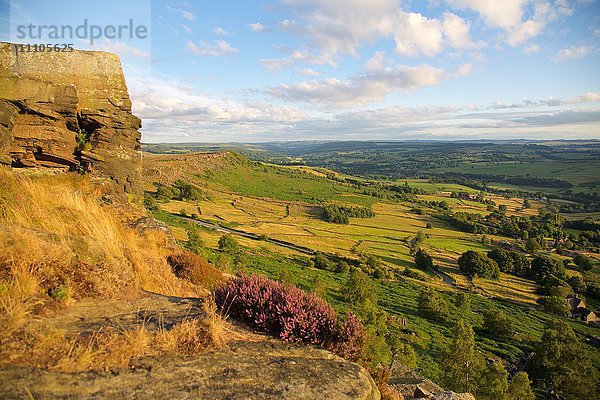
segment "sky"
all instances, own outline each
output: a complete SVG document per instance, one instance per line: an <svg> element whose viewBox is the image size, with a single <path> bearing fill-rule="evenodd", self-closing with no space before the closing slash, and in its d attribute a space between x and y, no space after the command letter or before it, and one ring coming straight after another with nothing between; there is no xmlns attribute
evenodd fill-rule
<svg viewBox="0 0 600 400"><path fill-rule="evenodd" d="M600 0L444 0L422 1L376 0L328 0L152 1L146 0L58 1L0 0L0 39L24 43L74 43L74 48L110 51L120 54L135 114L143 119L142 142L250 142L307 140L556 139L600 139ZM129 22L147 27L147 37L87 38L18 38L18 25L80 25L84 19L101 27Z"/></svg>

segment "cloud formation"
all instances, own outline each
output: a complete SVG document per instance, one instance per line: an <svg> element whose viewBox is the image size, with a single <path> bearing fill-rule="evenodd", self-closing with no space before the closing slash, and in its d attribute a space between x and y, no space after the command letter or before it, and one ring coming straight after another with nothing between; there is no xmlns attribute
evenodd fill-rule
<svg viewBox="0 0 600 400"><path fill-rule="evenodd" d="M551 59L554 62L563 62L570 59L576 59L586 57L592 51L591 47L583 45L570 46L572 47L559 50Z"/></svg>
<svg viewBox="0 0 600 400"><path fill-rule="evenodd" d="M424 64L416 67L401 65L393 67L385 67L378 69L371 69L364 73L342 80L335 78L330 78L318 81L304 81L294 84L285 84L269 89L269 94L276 97L287 101L329 105L347 108L375 102L382 102L388 94L395 92L407 93L423 87L436 85L447 79L469 75L471 66L467 64L461 66L456 72L448 73L441 69Z"/></svg>
<svg viewBox="0 0 600 400"><path fill-rule="evenodd" d="M203 41L198 44L191 41L187 41L186 48L187 50L194 54L206 56L219 56L235 54L240 50L234 47L224 40L218 40L210 44Z"/></svg>

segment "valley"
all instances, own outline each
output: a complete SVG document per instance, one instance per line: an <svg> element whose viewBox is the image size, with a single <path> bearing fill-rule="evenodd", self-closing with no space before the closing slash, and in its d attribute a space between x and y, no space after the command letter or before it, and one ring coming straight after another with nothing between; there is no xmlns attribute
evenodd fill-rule
<svg viewBox="0 0 600 400"><path fill-rule="evenodd" d="M456 262L467 250L484 254L499 247L518 249L529 257L546 256L569 260L550 247L528 254L522 237L500 231L474 233L460 229L449 222L447 215L477 215L484 217L500 209L507 218L535 218L549 205L540 198L525 198L477 190L468 186L420 178L376 180L367 176L357 177L316 166L282 166L250 160L236 153L226 151L214 153L193 153L178 155L147 155L144 159L145 186L156 217L170 224L177 239L185 245L190 232L197 231L202 243L198 251L217 266L233 273L241 271L264 274L274 279L289 282L311 292L317 283L322 288L322 296L342 314L348 310L361 311L345 299L348 265L366 272L371 278L379 307L387 314L389 328L379 333L390 343L396 339L413 347L417 355L416 371L433 380L441 379L439 359L456 320L462 317L475 327L477 347L485 354L501 359L516 367L524 362L541 336L545 325L553 316L539 307L540 285L532 279L500 271L499 280L464 276ZM374 216L367 218L349 218L348 223L331 223L323 218L323 208L329 204L373 210ZM508 316L515 332L508 336L500 336L485 331L483 317L491 309ZM434 317L425 315L421 306L423 289L428 287L439 293L445 306L443 313ZM183 180L197 191L193 200L169 198L167 187L177 187ZM564 319L582 338L596 337L598 328L571 320ZM415 252L418 247L431 255L436 269L418 267L415 263ZM232 235L241 247L242 251L231 253L220 249L219 243L224 234ZM581 275L580 269L572 263L567 270L568 277ZM471 300L466 310L458 299L465 295ZM375 356L384 361L387 356L385 346ZM598 254L591 249L583 252L598 260ZM317 265L320 254L328 261L327 265ZM589 347L596 361L600 361L597 350ZM589 297L589 305L599 304Z"/></svg>

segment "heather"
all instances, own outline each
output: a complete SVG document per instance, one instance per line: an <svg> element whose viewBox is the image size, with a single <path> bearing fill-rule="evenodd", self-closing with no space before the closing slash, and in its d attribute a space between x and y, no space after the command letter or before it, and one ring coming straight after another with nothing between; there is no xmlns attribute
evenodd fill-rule
<svg viewBox="0 0 600 400"><path fill-rule="evenodd" d="M263 276L241 274L213 292L217 305L230 316L247 323L253 327L278 336L284 341L308 343L329 349L348 359L356 359L361 355L364 342L364 333L362 324L351 312L347 315L344 322L340 321L331 305L316 295L307 293L297 287L271 280Z"/></svg>

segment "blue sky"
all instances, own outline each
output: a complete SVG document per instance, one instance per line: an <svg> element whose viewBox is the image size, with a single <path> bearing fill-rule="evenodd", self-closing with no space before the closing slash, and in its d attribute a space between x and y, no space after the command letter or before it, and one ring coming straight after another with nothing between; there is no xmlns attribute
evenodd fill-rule
<svg viewBox="0 0 600 400"><path fill-rule="evenodd" d="M329 139L499 139L600 138L600 2L591 0L441 0L427 1L365 0L178 1L54 1L2 0L3 40L36 42L30 38L15 38L17 24L80 24L84 18L100 26L121 24L131 19L150 28L147 39L99 39L92 45L84 39L50 41L54 43L75 43L75 47L117 52L121 57L135 112L143 121L143 142L212 142Z"/></svg>

